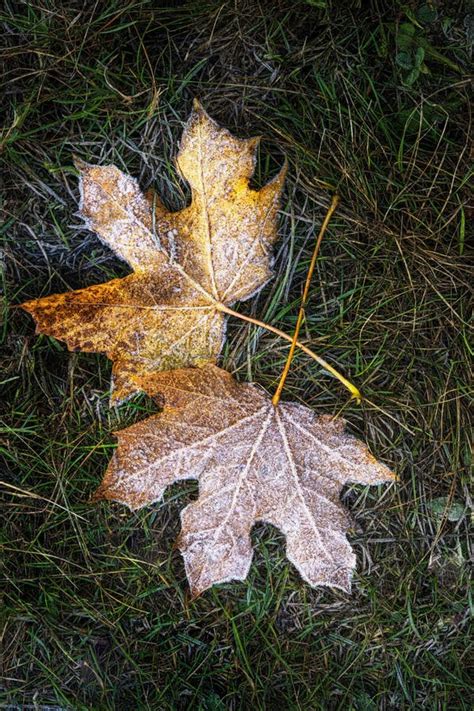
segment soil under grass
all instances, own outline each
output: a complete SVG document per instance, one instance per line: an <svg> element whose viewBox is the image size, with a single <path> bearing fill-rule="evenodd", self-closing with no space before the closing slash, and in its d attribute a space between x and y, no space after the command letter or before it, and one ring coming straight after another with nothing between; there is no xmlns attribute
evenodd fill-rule
<svg viewBox="0 0 474 711"><path fill-rule="evenodd" d="M2 673L0 707L10 709L326 710L469 709L473 708L468 575L470 506L468 449L469 339L468 187L470 114L468 75L474 31L474 6L468 2L332 2L328 0L215 0L190 2L41 0L33 3L7 2L2 10L3 130L0 136L3 213L0 272L4 309L0 329L0 462L2 485ZM247 582L219 586L190 601L182 561L174 545L179 529L179 511L198 494L195 483L170 488L163 502L135 514L116 504L88 504L115 446L114 431L157 410L143 395L115 410L108 407L111 364L104 355L69 353L61 342L34 334L33 320L14 306L30 298L102 282L127 273L127 268L83 226L77 215L78 189L73 153L91 162L114 163L159 193L169 207L178 210L189 198L189 188L177 175L173 158L195 95L215 119L241 136L263 134L255 182L261 184L274 175L286 153L289 166L274 278L257 297L236 307L292 333L314 239L335 190L342 200L323 242L301 339L346 374L366 396L358 407L339 383L301 353L296 354L283 397L347 419L348 429L366 441L374 455L398 472L400 482L386 487L349 487L342 498L356 521L350 537L359 561L352 594L305 585L285 557L283 536L268 524L254 527L255 558ZM285 361L289 344L232 318L221 364L240 379L257 381L272 394ZM412 71L423 53L420 73Z"/></svg>

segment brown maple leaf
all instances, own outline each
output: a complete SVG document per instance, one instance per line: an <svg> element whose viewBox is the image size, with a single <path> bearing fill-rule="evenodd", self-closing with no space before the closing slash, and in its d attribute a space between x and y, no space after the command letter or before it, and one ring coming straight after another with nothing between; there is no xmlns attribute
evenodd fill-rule
<svg viewBox="0 0 474 711"><path fill-rule="evenodd" d="M78 161L81 177L81 211L88 227L133 269L132 275L91 287L26 302L21 306L36 319L37 330L65 341L70 349L106 353L113 362L113 385L112 402L118 403L138 390L134 376L178 367L199 366L216 360L223 344L226 316L220 308L250 297L271 277L272 246L277 237L277 215L286 167L259 191L249 188L259 138L239 139L217 125L196 101L183 135L176 165L191 187L192 200L189 206L178 212L169 212L155 197L151 200L141 193L136 181L113 166L99 167Z"/></svg>
<svg viewBox="0 0 474 711"><path fill-rule="evenodd" d="M252 560L251 529L256 521L270 522L285 534L287 556L310 585L328 585L348 591L356 558L345 536L351 521L340 501L341 488L348 482L374 484L394 480L394 475L371 455L364 444L345 432L343 419L315 415L307 408L294 403L281 403L275 408L268 396L254 385L238 383L231 375L210 364L201 369L182 369L148 376L140 384L151 396L160 393L166 402L162 412L117 433L118 445L95 499L112 499L136 509L160 500L167 485L183 479L198 479L200 496L181 513L182 527L179 543L191 589L196 595L216 583L246 578Z"/></svg>

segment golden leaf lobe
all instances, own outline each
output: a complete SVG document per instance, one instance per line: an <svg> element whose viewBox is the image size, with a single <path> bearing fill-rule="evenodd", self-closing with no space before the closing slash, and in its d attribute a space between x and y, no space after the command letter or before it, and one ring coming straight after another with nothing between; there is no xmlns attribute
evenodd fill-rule
<svg viewBox="0 0 474 711"><path fill-rule="evenodd" d="M57 294L21 304L36 320L37 330L65 341L70 349L106 353L113 361L113 402L118 403L138 390L134 377L176 367L198 366L215 361L221 350L225 333L225 316L218 306L249 298L271 277L272 246L277 237L277 216L285 169L259 191L248 186L254 169L257 139L238 139L219 127L197 103L184 131L177 161L180 171L191 186L192 198L190 205L179 212L168 212L158 199L151 202L141 192L136 181L113 166L95 166L79 161L82 214L88 227L133 269L133 273L125 278L63 294Z"/></svg>

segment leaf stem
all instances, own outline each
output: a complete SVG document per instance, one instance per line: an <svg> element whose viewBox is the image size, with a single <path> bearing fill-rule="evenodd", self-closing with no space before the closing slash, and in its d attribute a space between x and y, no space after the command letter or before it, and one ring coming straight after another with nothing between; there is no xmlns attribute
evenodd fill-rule
<svg viewBox="0 0 474 711"><path fill-rule="evenodd" d="M283 371L281 375L280 380L272 400L272 403L276 408L280 400L281 396L294 354L300 329L305 313L305 308L309 292L310 285L321 243L330 220L339 203L339 197L336 193L333 197L329 208L320 229L315 245L307 275L297 319L295 330L293 336L291 345Z"/></svg>
<svg viewBox="0 0 474 711"><path fill-rule="evenodd" d="M314 360L341 382L351 393L352 397L360 401L362 398L361 394L357 388L332 366L321 357L299 341L296 341L296 345ZM220 303L218 309L223 312L262 328L274 333L280 337L292 343L293 337L271 325L254 318L238 312Z"/></svg>

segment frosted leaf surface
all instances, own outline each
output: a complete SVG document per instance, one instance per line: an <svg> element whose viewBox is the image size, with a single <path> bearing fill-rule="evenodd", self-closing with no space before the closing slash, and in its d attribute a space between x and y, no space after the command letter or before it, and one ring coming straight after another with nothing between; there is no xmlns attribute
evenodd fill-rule
<svg viewBox="0 0 474 711"><path fill-rule="evenodd" d="M217 583L246 578L252 559L250 531L256 521L270 522L286 535L286 555L310 585L328 585L349 591L355 556L345 536L351 522L340 500L341 489L348 482L375 484L393 480L394 476L384 465L376 461L363 443L345 432L343 419L324 416L317 417L308 408L292 403L281 403L275 408L268 397L253 385L237 383L231 375L209 364L201 369L183 369L151 375L140 383L151 396L160 393L166 403L162 412L117 433L118 446L95 497L118 501L135 510L159 500L168 485L183 479L199 480L199 498L181 511L182 529L179 541L191 590L197 594Z"/></svg>
<svg viewBox="0 0 474 711"><path fill-rule="evenodd" d="M230 306L234 301L249 298L271 277L272 246L277 237L277 216L285 169L259 191L248 187L253 172L258 139L237 139L216 124L196 102L183 134L177 162L180 171L191 187L192 200L189 206L178 212L168 212L158 199L152 202L141 193L136 181L113 166L95 166L79 161L82 215L88 227L133 269L132 275L100 285L30 301L22 305L36 320L37 330L65 341L70 349L106 353L113 362L113 402L119 402L140 389L138 376L178 367L198 366L215 361L221 350L225 334L225 318L217 306L218 302Z"/></svg>

